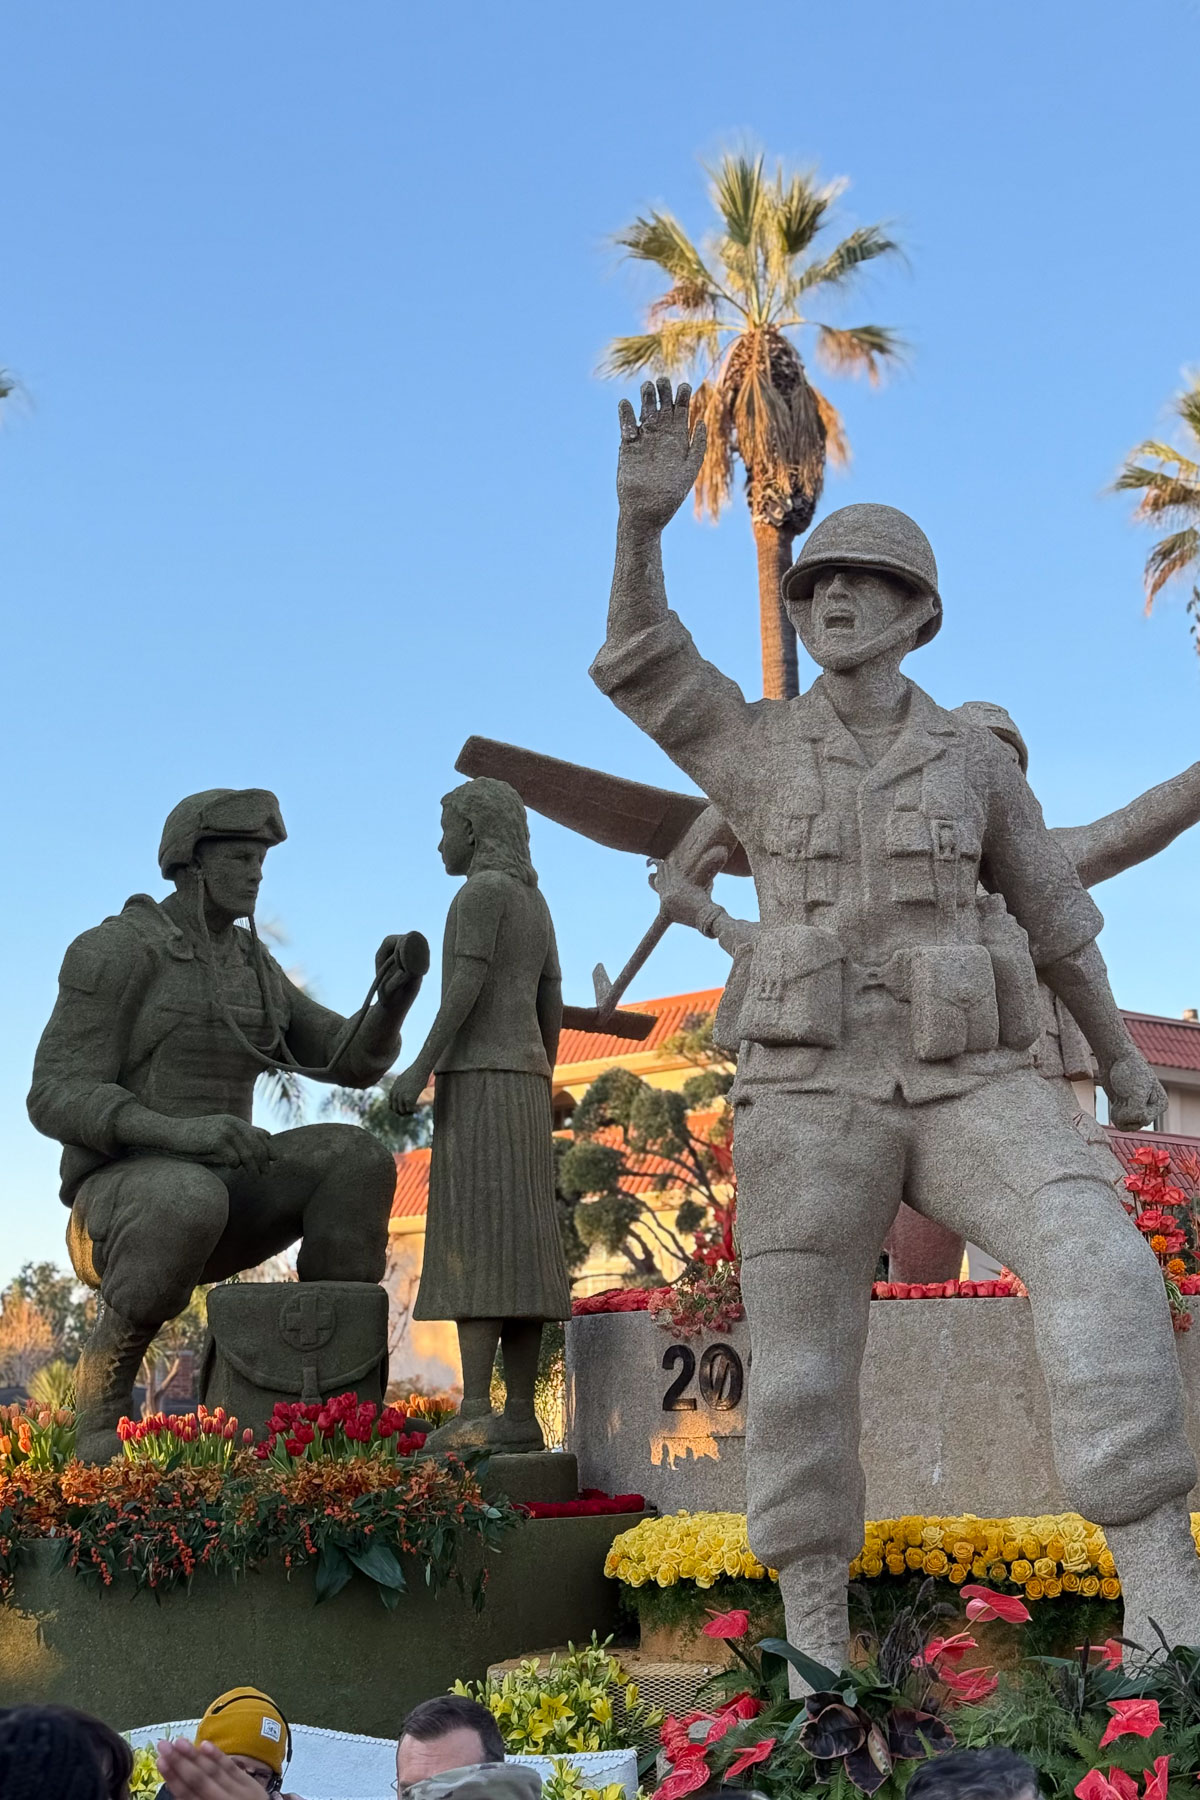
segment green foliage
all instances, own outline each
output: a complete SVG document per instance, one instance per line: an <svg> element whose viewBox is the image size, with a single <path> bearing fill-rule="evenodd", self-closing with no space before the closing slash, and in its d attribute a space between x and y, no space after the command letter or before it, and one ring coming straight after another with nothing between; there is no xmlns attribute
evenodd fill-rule
<svg viewBox="0 0 1200 1800"><path fill-rule="evenodd" d="M326 1097L322 1109L324 1116L344 1116L360 1124L396 1155L410 1149L428 1147L432 1140L432 1106L421 1106L412 1115L399 1115L390 1106L386 1084L369 1089L334 1088Z"/></svg>
<svg viewBox="0 0 1200 1800"><path fill-rule="evenodd" d="M1115 491L1137 492L1141 496L1133 515L1135 522L1169 528L1148 553L1144 570L1145 605L1148 613L1160 592L1174 579L1192 579L1192 592L1188 607L1193 619L1192 633L1200 652L1200 424L1200 375L1193 375L1188 386L1172 403L1172 410L1182 425L1187 450L1153 438L1141 442L1130 454L1113 485Z"/></svg>
<svg viewBox="0 0 1200 1800"><path fill-rule="evenodd" d="M594 1631L589 1644L569 1646L565 1655L555 1652L543 1663L531 1656L516 1668L479 1682L456 1681L453 1692L478 1700L494 1714L508 1752L550 1756L582 1751L599 1751L622 1747L658 1724L662 1715L641 1704L636 1685L629 1682L607 1639L600 1643Z"/></svg>
<svg viewBox="0 0 1200 1800"><path fill-rule="evenodd" d="M0 1299L0 1307L10 1294L20 1294L49 1322L58 1353L71 1365L75 1362L97 1316L97 1297L81 1284L73 1272L48 1261L25 1262Z"/></svg>
<svg viewBox="0 0 1200 1800"><path fill-rule="evenodd" d="M75 1371L73 1365L62 1358L56 1358L38 1371L29 1383L30 1400L41 1406L53 1409L75 1409Z"/></svg>

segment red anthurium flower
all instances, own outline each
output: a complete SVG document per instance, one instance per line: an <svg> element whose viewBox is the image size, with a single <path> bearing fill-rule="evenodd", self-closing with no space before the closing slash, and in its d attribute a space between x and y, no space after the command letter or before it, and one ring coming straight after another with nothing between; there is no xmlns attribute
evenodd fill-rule
<svg viewBox="0 0 1200 1800"><path fill-rule="evenodd" d="M977 1703L988 1697L997 1689L998 1678L992 1671L985 1669L971 1669L958 1672L947 1668L938 1670L939 1678L957 1701L968 1704Z"/></svg>
<svg viewBox="0 0 1200 1800"><path fill-rule="evenodd" d="M747 1634L749 1627L749 1614L747 1610L735 1609L710 1619L702 1628L702 1633L713 1638L725 1640L740 1639Z"/></svg>
<svg viewBox="0 0 1200 1800"><path fill-rule="evenodd" d="M1077 1785L1074 1791L1079 1800L1137 1800L1137 1783L1118 1769L1111 1769L1107 1777L1097 1768L1088 1772Z"/></svg>
<svg viewBox="0 0 1200 1800"><path fill-rule="evenodd" d="M1089 1662L1093 1664L1101 1664L1110 1670L1116 1670L1121 1667L1123 1658L1123 1647L1118 1640L1110 1638L1101 1645L1089 1645ZM1075 1646L1075 1654L1082 1654L1084 1646Z"/></svg>
<svg viewBox="0 0 1200 1800"><path fill-rule="evenodd" d="M951 1664L957 1664L969 1650L978 1647L975 1639L966 1631L947 1638L932 1638L922 1653L912 1659L912 1667L928 1666L932 1667L940 1661Z"/></svg>
<svg viewBox="0 0 1200 1800"><path fill-rule="evenodd" d="M964 1585L960 1591L968 1603L966 1610L968 1621L979 1622L999 1619L1012 1623L1022 1623L1030 1620L1031 1614L1023 1602L1014 1596L1001 1595L978 1584Z"/></svg>
<svg viewBox="0 0 1200 1800"><path fill-rule="evenodd" d="M1107 1703L1112 1716L1100 1741L1100 1748L1126 1735L1149 1737L1160 1728L1161 1720L1159 1707L1157 1701L1142 1699L1111 1701Z"/></svg>
<svg viewBox="0 0 1200 1800"><path fill-rule="evenodd" d="M760 1741L755 1745L745 1748L736 1755L726 1771L724 1779L728 1781L739 1775L750 1766L763 1762L770 1756L776 1745L776 1738L767 1738Z"/></svg>
<svg viewBox="0 0 1200 1800"><path fill-rule="evenodd" d="M722 1714L727 1714L740 1721L746 1721L755 1718L763 1709L763 1703L748 1693L741 1693L729 1701L721 1710Z"/></svg>
<svg viewBox="0 0 1200 1800"><path fill-rule="evenodd" d="M1166 1800L1170 1758L1164 1755L1156 1758L1152 1774L1144 1772L1145 1787L1144 1792L1144 1800Z"/></svg>
<svg viewBox="0 0 1200 1800"><path fill-rule="evenodd" d="M655 1790L652 1800L680 1800L706 1786L709 1780L709 1771L702 1755L693 1759L677 1764L665 1781Z"/></svg>

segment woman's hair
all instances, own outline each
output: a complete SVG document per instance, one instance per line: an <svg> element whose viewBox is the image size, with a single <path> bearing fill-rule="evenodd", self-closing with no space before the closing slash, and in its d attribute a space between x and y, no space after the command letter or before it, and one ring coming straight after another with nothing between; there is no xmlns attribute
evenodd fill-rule
<svg viewBox="0 0 1200 1800"><path fill-rule="evenodd" d="M530 859L528 824L524 805L516 790L504 781L487 777L478 777L463 784L444 796L442 804L458 813L470 826L476 844L470 873L493 870L508 874L530 886L537 886L537 877Z"/></svg>
<svg viewBox="0 0 1200 1800"><path fill-rule="evenodd" d="M51 1705L39 1710L67 1719L82 1729L88 1738L96 1755L105 1784L105 1791L110 1800L123 1800L133 1772L134 1758L130 1745L119 1733L100 1719L71 1707Z"/></svg>
<svg viewBox="0 0 1200 1800"><path fill-rule="evenodd" d="M108 1791L92 1736L81 1720L63 1708L23 1706L0 1713L0 1792L6 1800L106 1800Z"/></svg>

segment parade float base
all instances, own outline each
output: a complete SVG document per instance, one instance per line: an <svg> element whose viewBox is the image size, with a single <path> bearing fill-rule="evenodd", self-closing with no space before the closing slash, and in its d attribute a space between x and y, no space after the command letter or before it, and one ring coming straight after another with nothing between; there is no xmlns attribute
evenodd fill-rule
<svg viewBox="0 0 1200 1800"><path fill-rule="evenodd" d="M861 1380L861 1456L866 1478L867 1519L972 1514L981 1517L1036 1516L1068 1507L1052 1458L1048 1397L1036 1356L1031 1307L1023 1297L873 1300ZM599 1313L572 1319L566 1334L567 1445L577 1453L581 1482L609 1493L637 1492L661 1511L745 1511L745 1409L750 1370L749 1327L742 1321L727 1333L675 1338L645 1313ZM1200 1329L1176 1338L1186 1397L1185 1425L1193 1450L1200 1451L1200 1335ZM1200 1511L1200 1490L1193 1491L1192 1508Z"/></svg>
<svg viewBox="0 0 1200 1800"><path fill-rule="evenodd" d="M416 1568L395 1610L386 1610L374 1586L358 1575L330 1601L315 1605L313 1570L270 1566L236 1581L205 1573L161 1597L120 1584L99 1589L59 1565L56 1545L38 1542L19 1573L11 1604L0 1604L0 1705L63 1702L99 1716L118 1728L195 1714L213 1695L247 1681L271 1693L287 1716L345 1731L394 1737L408 1708L447 1689L456 1678L483 1678L490 1664L539 1644L603 1637L618 1627L618 1586L603 1575L604 1557L616 1533L638 1522L637 1514L527 1521L492 1557L484 1611L475 1613L469 1594L478 1560L465 1569L465 1595L452 1583L434 1595Z"/></svg>

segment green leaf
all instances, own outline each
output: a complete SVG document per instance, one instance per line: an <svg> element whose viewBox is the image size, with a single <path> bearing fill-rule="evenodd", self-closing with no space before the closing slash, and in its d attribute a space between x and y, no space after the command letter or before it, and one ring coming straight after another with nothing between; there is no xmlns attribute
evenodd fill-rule
<svg viewBox="0 0 1200 1800"><path fill-rule="evenodd" d="M353 1565L347 1555L340 1547L326 1543L322 1547L318 1561L315 1578L316 1594L316 1603L319 1604L335 1596L352 1579Z"/></svg>
<svg viewBox="0 0 1200 1800"><path fill-rule="evenodd" d="M797 1670L805 1681L817 1692L827 1692L836 1688L839 1678L838 1673L819 1663L780 1638L763 1638L755 1647L765 1655L769 1654L784 1660Z"/></svg>
<svg viewBox="0 0 1200 1800"><path fill-rule="evenodd" d="M376 1541L371 1543L366 1550L348 1550L346 1554L353 1565L362 1573L381 1587L400 1593L406 1590L407 1583L401 1566L393 1550L385 1544Z"/></svg>

